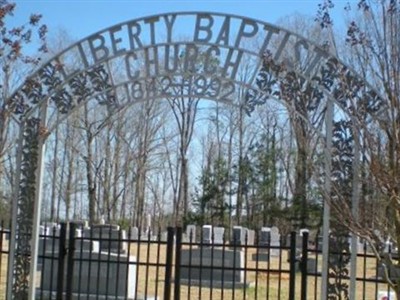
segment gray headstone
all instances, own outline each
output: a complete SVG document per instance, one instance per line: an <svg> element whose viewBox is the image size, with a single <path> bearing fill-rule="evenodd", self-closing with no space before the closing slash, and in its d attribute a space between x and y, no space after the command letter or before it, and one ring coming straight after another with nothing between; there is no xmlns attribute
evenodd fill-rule
<svg viewBox="0 0 400 300"><path fill-rule="evenodd" d="M134 226L135 227L130 227L130 240L136 240L134 241L138 240L139 236L139 232L138 228Z"/></svg>
<svg viewBox="0 0 400 300"><path fill-rule="evenodd" d="M213 229L214 233L214 237L213 244L220 245L222 245L224 242L224 234L225 228L223 227L214 227Z"/></svg>
<svg viewBox="0 0 400 300"><path fill-rule="evenodd" d="M196 243L196 225L188 225L186 228L186 235L188 242L195 243Z"/></svg>
<svg viewBox="0 0 400 300"><path fill-rule="evenodd" d="M59 251L59 239L55 239L51 237L48 237L44 238L40 238L38 242L38 251L39 255L43 255L45 253L58 253Z"/></svg>
<svg viewBox="0 0 400 300"><path fill-rule="evenodd" d="M245 284L244 279L244 251L215 248L197 248L195 249L182 249L181 263L187 267L181 267L181 283L191 285L201 285L206 286L210 285L210 279L212 278L212 286L228 288L243 288ZM248 281L246 284L250 284Z"/></svg>
<svg viewBox="0 0 400 300"><path fill-rule="evenodd" d="M162 242L166 242L168 237L168 232L162 232L161 235L161 240Z"/></svg>
<svg viewBox="0 0 400 300"><path fill-rule="evenodd" d="M127 249L126 235L126 231L120 230L118 225L96 225L91 227L91 233L92 240L98 240L100 243L100 251L118 253L126 253ZM87 234L87 232L84 233Z"/></svg>
<svg viewBox="0 0 400 300"><path fill-rule="evenodd" d="M280 247L280 237L279 230L277 227L273 226L272 228L271 226L271 242L270 246L273 247ZM280 250L281 249L276 248L272 248L270 251L270 255L273 256L279 256Z"/></svg>
<svg viewBox="0 0 400 300"><path fill-rule="evenodd" d="M240 246L245 245L245 241L247 232L246 233L246 228L245 228L241 226L233 226L232 233L232 242L231 240L232 245Z"/></svg>
<svg viewBox="0 0 400 300"><path fill-rule="evenodd" d="M202 230L202 243L205 244L211 244L212 242L212 225L203 225Z"/></svg>
<svg viewBox="0 0 400 300"><path fill-rule="evenodd" d="M296 236L296 248L298 252L299 250L300 254L303 247L303 237L304 233L309 233L309 229L305 228L299 230L299 235Z"/></svg>
<svg viewBox="0 0 400 300"><path fill-rule="evenodd" d="M400 269L398 266L394 265L388 265L390 266L386 266L387 271L389 275L389 277L392 281L396 281L400 280ZM385 267L383 264L379 264L377 268L377 275L380 279L384 279L385 277Z"/></svg>
<svg viewBox="0 0 400 300"><path fill-rule="evenodd" d="M75 251L98 252L100 252L100 245L99 241L94 241L78 239L78 240L75 241Z"/></svg>
<svg viewBox="0 0 400 300"><path fill-rule="evenodd" d="M271 228L269 227L262 227L260 232L259 233L259 246L263 246L266 247L270 245L271 233Z"/></svg>
<svg viewBox="0 0 400 300"><path fill-rule="evenodd" d="M112 253L97 252L77 251L74 255L74 262L72 286L72 292L78 294L84 298L88 296L91 300L93 296L99 296L100 299L105 298L125 299L125 295L129 299L135 298L136 272L136 261L135 257ZM48 260L42 266L42 272L43 280L41 280L41 289L45 291L49 291L51 286L54 290L57 285L57 276L53 276L57 273L58 263L51 263L50 258L43 258ZM66 278L64 278L64 290L66 287Z"/></svg>

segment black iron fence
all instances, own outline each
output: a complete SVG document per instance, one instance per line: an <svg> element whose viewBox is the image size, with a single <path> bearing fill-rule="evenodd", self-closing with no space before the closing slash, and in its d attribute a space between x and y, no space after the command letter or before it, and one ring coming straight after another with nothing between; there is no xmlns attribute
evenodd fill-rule
<svg viewBox="0 0 400 300"><path fill-rule="evenodd" d="M72 223L66 224L40 235L38 264L36 274L36 299L214 299L320 299L322 260L320 245L309 241L307 232L301 238L294 233L287 237L282 236L278 244L262 241L256 237L254 241L246 236L242 243L225 241L212 236L208 238L183 234L182 228L169 228L164 233L160 231L155 236L150 232L144 234L139 230L122 231L113 226L97 226L87 230ZM380 277L380 268L374 255L364 246L357 256L356 287L356 299L376 299L385 293L390 293L389 288ZM5 299L6 292L9 230L3 228L0 232L0 299ZM345 271L340 278L330 278L330 285L338 283L350 286L349 273ZM342 294L338 299L345 299Z"/></svg>

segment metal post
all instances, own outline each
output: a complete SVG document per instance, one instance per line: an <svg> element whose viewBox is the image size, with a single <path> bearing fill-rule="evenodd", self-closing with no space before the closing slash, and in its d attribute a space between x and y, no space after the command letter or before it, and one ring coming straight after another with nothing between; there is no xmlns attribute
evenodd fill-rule
<svg viewBox="0 0 400 300"><path fill-rule="evenodd" d="M301 300L306 300L307 298L307 278L308 274L307 270L308 262L308 247L309 233L307 232L303 232L302 251L302 255L300 265L301 263Z"/></svg>
<svg viewBox="0 0 400 300"><path fill-rule="evenodd" d="M177 226L176 231L176 241L175 246L176 244L175 251L175 272L174 293L174 299L176 300L180 300L180 277L181 259L182 239L182 228Z"/></svg>
<svg viewBox="0 0 400 300"><path fill-rule="evenodd" d="M325 122L326 130L326 138L325 145L326 143L325 154L325 193L326 197L330 197L331 191L331 180L332 158L332 141L333 119L333 112L334 108L333 101L328 99L327 106ZM323 232L322 261L322 271L321 294L321 299L327 299L328 272L329 246L330 213L330 207L328 202L326 198L324 202L323 221Z"/></svg>
<svg viewBox="0 0 400 300"><path fill-rule="evenodd" d="M173 250L174 228L170 227L169 227L167 229L167 239L166 260L165 272L164 291L164 298L165 300L169 300L171 296L171 287L172 279L171 281L172 274L172 270Z"/></svg>
<svg viewBox="0 0 400 300"><path fill-rule="evenodd" d="M10 233L10 241L8 262L7 283L7 295L6 299L11 300L12 298L12 288L14 281L14 269L15 257L16 237L15 233L17 224L18 202L18 196L20 192L21 168L17 168L16 173L16 181L14 185L13 196L12 213ZM18 141L18 149L16 161L16 165L21 167L22 156L22 152L24 137L24 132L26 123L22 122L20 125L20 131Z"/></svg>
<svg viewBox="0 0 400 300"><path fill-rule="evenodd" d="M67 224L65 223L61 223L60 233L59 240L59 247L58 264L57 271L58 269L57 279L57 283L56 300L62 300L63 298L64 286L64 268L65 264L66 248L66 232ZM52 291L49 292L52 293Z"/></svg>
<svg viewBox="0 0 400 300"><path fill-rule="evenodd" d="M30 273L29 288L29 292L28 296L30 300L35 300L36 282L36 278L35 274L37 265L38 253L39 231L41 211L43 183L43 178L45 147L45 142L46 136L43 131L41 135L40 130L44 129L46 125L47 107L47 101L44 101L41 107L39 115L40 120L39 129L38 162L36 172L36 183L33 215L32 234L31 257Z"/></svg>
<svg viewBox="0 0 400 300"><path fill-rule="evenodd" d="M358 220L359 208L359 182L360 148L358 134L355 134L356 129L353 129L354 148L353 169L352 195L352 216L356 222ZM350 274L350 280L349 295L350 299L356 299L356 283L357 261L358 245L357 240L357 236L354 234L352 234L351 243L351 251Z"/></svg>
<svg viewBox="0 0 400 300"><path fill-rule="evenodd" d="M67 267L66 288L66 300L71 300L72 298L73 277L74 263L75 241L75 236L76 224L74 223L69 223L69 232L68 253L67 260L68 264Z"/></svg>
<svg viewBox="0 0 400 300"><path fill-rule="evenodd" d="M289 291L289 300L294 300L295 298L295 292L296 272L296 232L291 232L290 239L290 270Z"/></svg>

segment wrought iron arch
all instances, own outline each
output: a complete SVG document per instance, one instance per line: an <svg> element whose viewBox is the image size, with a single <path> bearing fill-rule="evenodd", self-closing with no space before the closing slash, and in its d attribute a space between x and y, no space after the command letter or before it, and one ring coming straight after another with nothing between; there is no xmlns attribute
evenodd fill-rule
<svg viewBox="0 0 400 300"><path fill-rule="evenodd" d="M20 129L17 181L13 203L13 218L7 295L9 299L34 299L34 276L28 276L35 271L41 196L41 164L44 141L58 123L47 123L46 113L56 111L66 117L73 111L91 98L116 110L128 105L158 98L177 97L196 97L244 107L250 113L256 105L262 104L272 98L279 99L285 95L280 85L289 79L298 83L296 93L308 88L317 101L316 105L325 110L326 121L325 132L320 133L326 137L327 161L326 175L331 173L331 161L330 150L332 143L333 105L337 106L353 120L360 114L372 121L381 119L386 112L384 100L377 92L354 72L326 49L292 32L268 23L235 15L203 12L184 12L156 15L124 22L100 31L75 43L49 60L26 80L7 101L7 107L19 121ZM246 80L238 76L239 68L245 63L250 65L250 75ZM178 83L192 86L186 94L176 94L174 88ZM322 293L327 293L328 269L325 264ZM187 38L179 39L174 37L174 30L181 27ZM118 71L122 75L117 78L113 76L114 64L119 64ZM324 230L329 231L329 210L327 210ZM325 235L324 256L328 255L329 246ZM307 58L306 64L300 60L305 51ZM243 96L237 101L236 93L240 90ZM330 186L329 174L326 178L327 190ZM260 46L254 47L255 41Z"/></svg>

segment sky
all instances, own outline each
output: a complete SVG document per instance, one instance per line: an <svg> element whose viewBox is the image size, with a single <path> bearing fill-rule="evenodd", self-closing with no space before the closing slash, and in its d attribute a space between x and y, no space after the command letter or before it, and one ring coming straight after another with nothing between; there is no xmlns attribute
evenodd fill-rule
<svg viewBox="0 0 400 300"><path fill-rule="evenodd" d="M14 21L20 24L26 22L28 16L32 13L39 13L43 15L43 22L49 27L49 35L56 34L59 29L66 30L73 39L81 39L100 30L125 21L165 12L198 11L229 13L253 18L275 24L282 18L291 14L298 13L315 17L319 3L324 0L244 0L240 1L234 0L184 0L178 1L172 0L57 0L14 0L17 5ZM339 21L343 13L343 7L347 1L340 0L336 2L334 15Z"/></svg>

